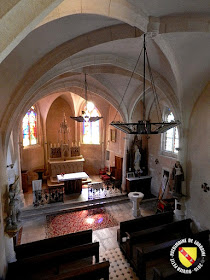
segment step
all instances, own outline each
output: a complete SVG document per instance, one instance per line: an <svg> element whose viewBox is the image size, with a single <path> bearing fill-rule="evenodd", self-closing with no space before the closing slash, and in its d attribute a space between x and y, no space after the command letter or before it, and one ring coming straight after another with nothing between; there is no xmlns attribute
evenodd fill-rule
<svg viewBox="0 0 210 280"><path fill-rule="evenodd" d="M23 208L21 214L21 220L31 219L31 218L42 215L47 215L56 213L60 213L72 211L84 210L95 207L99 207L104 206L109 204L125 202L125 201L129 201L128 196L123 194L114 197L110 197L85 201L75 201L73 202L71 201L63 203L61 202L49 204L41 205L37 207L30 206L32 207L30 208Z"/></svg>

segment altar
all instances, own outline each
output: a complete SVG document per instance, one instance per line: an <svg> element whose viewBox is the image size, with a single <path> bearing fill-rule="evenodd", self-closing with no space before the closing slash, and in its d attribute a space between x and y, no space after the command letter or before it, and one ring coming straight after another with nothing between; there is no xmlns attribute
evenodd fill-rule
<svg viewBox="0 0 210 280"><path fill-rule="evenodd" d="M48 165L50 177L57 177L57 175L62 173L66 174L70 173L81 172L83 171L84 158L82 156L80 157L76 157L72 159L64 160L48 160Z"/></svg>
<svg viewBox="0 0 210 280"><path fill-rule="evenodd" d="M65 194L77 193L81 193L82 189L82 179L87 179L88 177L88 175L84 172L79 172L75 173L72 173L60 175L57 175L57 178L58 182L64 182Z"/></svg>

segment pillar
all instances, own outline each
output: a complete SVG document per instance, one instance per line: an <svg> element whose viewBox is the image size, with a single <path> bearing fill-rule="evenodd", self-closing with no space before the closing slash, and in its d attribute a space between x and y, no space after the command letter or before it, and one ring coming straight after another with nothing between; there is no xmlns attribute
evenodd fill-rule
<svg viewBox="0 0 210 280"><path fill-rule="evenodd" d="M133 139L133 136L128 134L126 134L124 138L125 140L124 151L123 160L122 177L122 189L123 191L127 191L126 188L126 182L127 166L127 150L131 149L130 148L131 143Z"/></svg>
<svg viewBox="0 0 210 280"><path fill-rule="evenodd" d="M13 239L8 236L4 231L6 223L8 204L8 199L7 201L8 193L8 183L7 170L6 165L7 167L6 154L6 149L3 144L2 141L2 136L0 133L0 278L5 278L7 267L7 263L15 261L15 254L13 244Z"/></svg>

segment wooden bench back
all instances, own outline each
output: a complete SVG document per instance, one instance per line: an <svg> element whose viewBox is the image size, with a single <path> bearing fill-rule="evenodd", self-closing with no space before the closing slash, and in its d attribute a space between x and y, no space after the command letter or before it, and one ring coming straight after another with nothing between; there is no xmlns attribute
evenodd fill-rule
<svg viewBox="0 0 210 280"><path fill-rule="evenodd" d="M53 277L48 278L48 280L91 280L98 280L102 278L105 280L108 280L109 278L109 268L110 264L109 261L103 261L105 262L98 263L91 265L83 267L80 268L82 269L77 269L70 272L61 274Z"/></svg>
<svg viewBox="0 0 210 280"><path fill-rule="evenodd" d="M80 261L76 265L75 269L82 266L88 263L89 264L93 263L93 257L91 261L91 257L95 256L95 262L98 263L99 261L99 241L94 243L90 243L77 246L70 248L55 251L26 258L22 258L15 262L8 265L8 280L16 278L22 278L22 274L24 270L24 275L26 279L38 279L38 278L42 279L42 276L47 278L55 274L58 275L64 270L65 271L72 270L72 265L75 266L75 261Z"/></svg>
<svg viewBox="0 0 210 280"><path fill-rule="evenodd" d="M61 236L41 240L28 243L15 246L15 248L16 256L17 260L41 254L43 254L55 251L73 247L74 246L81 245L87 243L91 243L92 241L92 230L85 230L87 231L83 231L69 234Z"/></svg>
<svg viewBox="0 0 210 280"><path fill-rule="evenodd" d="M163 213L157 214L140 218L123 222L120 223L120 228L121 234L127 232L127 231L131 232L135 232L141 230L142 230L153 227L169 223L173 221L173 212L165 212Z"/></svg>

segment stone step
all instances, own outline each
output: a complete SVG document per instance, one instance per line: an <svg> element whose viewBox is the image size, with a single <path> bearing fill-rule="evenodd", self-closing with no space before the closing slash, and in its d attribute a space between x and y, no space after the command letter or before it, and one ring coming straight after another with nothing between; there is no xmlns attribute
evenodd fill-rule
<svg viewBox="0 0 210 280"><path fill-rule="evenodd" d="M36 216L53 214L57 213L61 213L73 211L84 210L95 207L101 207L109 204L118 203L124 202L129 200L127 196L127 195L122 194L114 197L110 197L85 201L77 201L73 202L71 201L63 203L61 202L49 204L47 204L36 207L31 206L31 208L24 209L23 207L21 214L21 217L20 217L22 221L28 219L26 220L36 217Z"/></svg>

